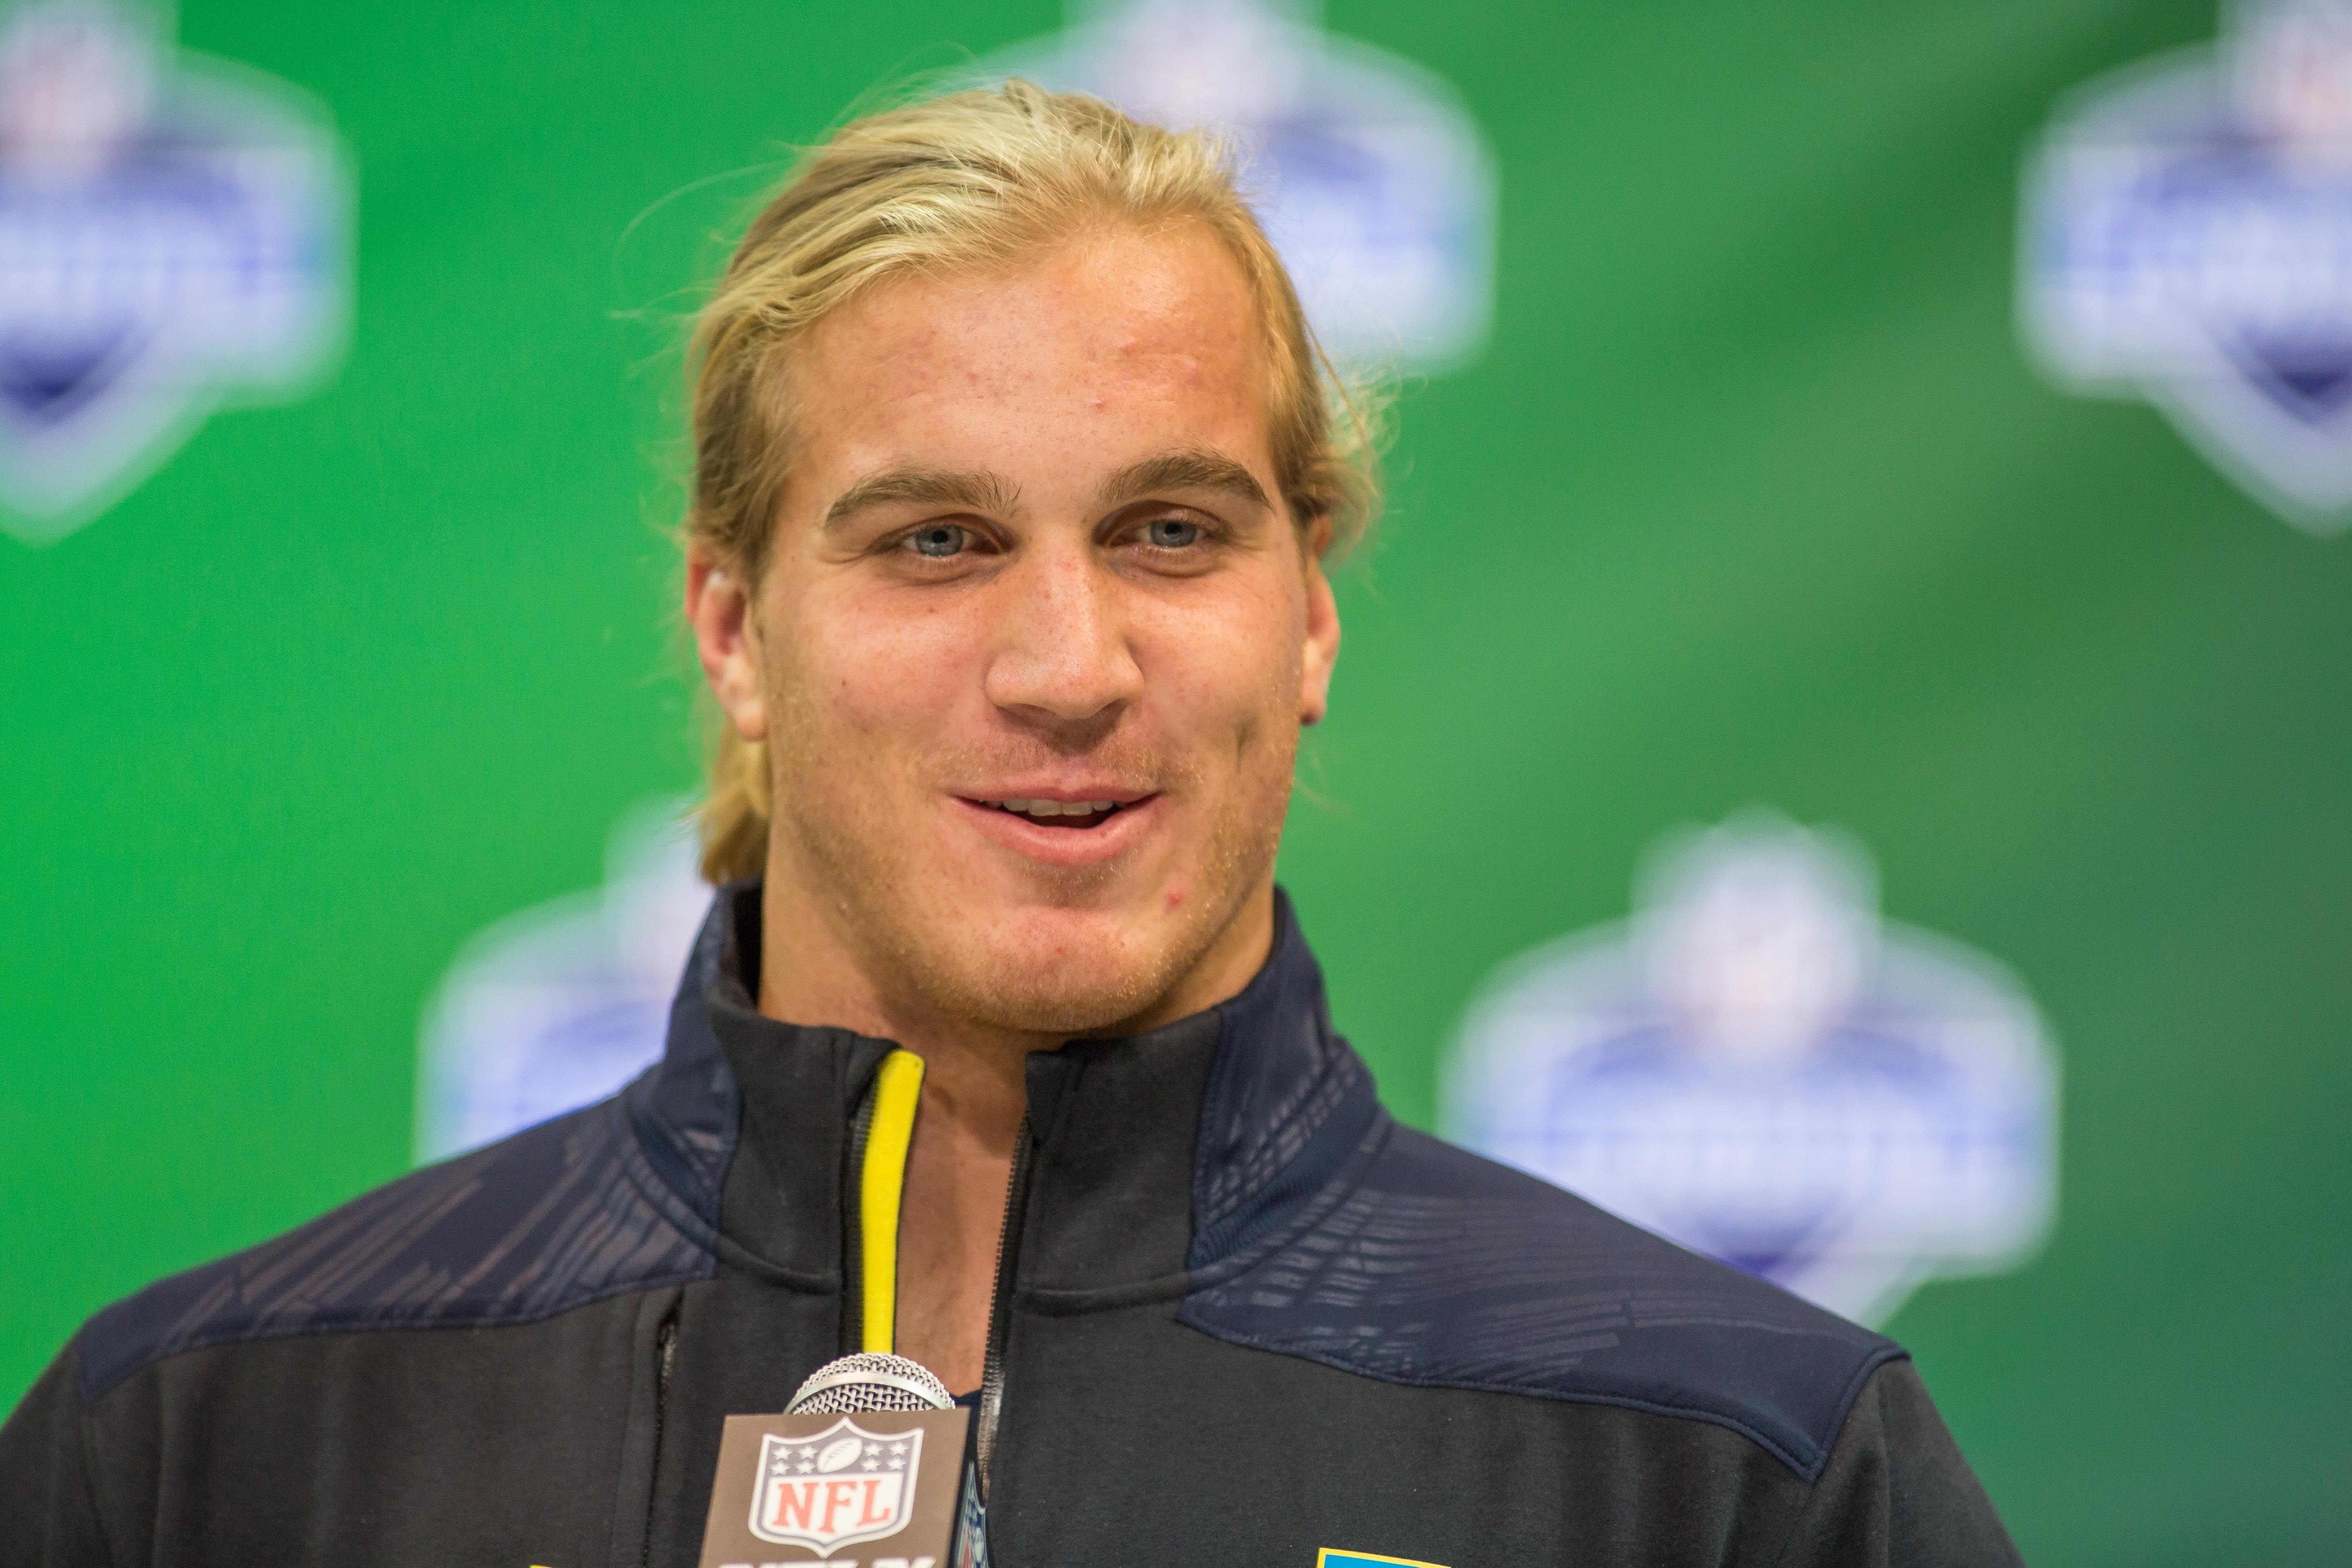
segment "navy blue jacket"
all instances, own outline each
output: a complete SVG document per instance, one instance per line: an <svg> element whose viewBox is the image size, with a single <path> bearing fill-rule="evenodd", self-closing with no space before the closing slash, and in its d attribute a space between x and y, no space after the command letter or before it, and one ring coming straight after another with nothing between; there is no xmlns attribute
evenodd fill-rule
<svg viewBox="0 0 2352 1568"><path fill-rule="evenodd" d="M1433 1564L2012 1563L2015 1551L1896 1344L1619 1221L1571 1195L1396 1124L1327 1014L1319 973L1284 902L1266 966L1230 1002L1149 1034L1034 1055L991 1360L1002 1395L988 1411L990 1546L999 1565L1249 1563L1312 1568L1325 1547ZM275 1241L155 1285L90 1320L0 1431L0 1564L688 1565L696 1560L724 1415L779 1410L811 1369L853 1346L856 1141L872 1076L890 1044L757 1013L758 889L722 891L675 1002L666 1058L616 1097L397 1181Z"/></svg>

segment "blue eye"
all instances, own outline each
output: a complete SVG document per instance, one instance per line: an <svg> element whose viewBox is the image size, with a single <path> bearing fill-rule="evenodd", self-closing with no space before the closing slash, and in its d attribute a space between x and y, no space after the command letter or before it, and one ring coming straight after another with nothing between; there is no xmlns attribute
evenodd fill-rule
<svg viewBox="0 0 2352 1568"><path fill-rule="evenodd" d="M908 538L908 542L916 552L929 558L940 559L951 557L963 550L969 542L969 531L958 524L935 524L919 530Z"/></svg>
<svg viewBox="0 0 2352 1568"><path fill-rule="evenodd" d="M1158 519L1148 524L1147 538L1155 548L1181 550L1198 542L1202 531L1201 524L1178 519Z"/></svg>

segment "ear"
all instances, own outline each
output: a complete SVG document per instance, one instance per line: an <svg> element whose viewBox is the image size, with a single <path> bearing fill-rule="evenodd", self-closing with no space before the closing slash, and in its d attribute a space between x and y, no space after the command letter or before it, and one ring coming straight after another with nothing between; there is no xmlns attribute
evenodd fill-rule
<svg viewBox="0 0 2352 1568"><path fill-rule="evenodd" d="M1319 723L1328 712L1329 689L1342 637L1335 597L1321 562L1330 542L1331 529L1328 518L1317 521L1305 540L1306 625L1299 700L1300 723L1308 727Z"/></svg>
<svg viewBox="0 0 2352 1568"><path fill-rule="evenodd" d="M711 691L740 738L752 742L764 741L767 725L760 679L760 647L751 589L735 569L698 550L688 552L684 608L695 636L698 658Z"/></svg>

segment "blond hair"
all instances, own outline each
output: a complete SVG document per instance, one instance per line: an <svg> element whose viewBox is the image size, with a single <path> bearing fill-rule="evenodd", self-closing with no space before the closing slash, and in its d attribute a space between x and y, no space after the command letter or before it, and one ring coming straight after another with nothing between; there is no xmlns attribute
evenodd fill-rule
<svg viewBox="0 0 2352 1568"><path fill-rule="evenodd" d="M1377 513L1373 417L1320 354L1286 272L1238 189L1234 156L1211 136L1144 125L1090 96L1053 93L1016 79L996 89L960 91L852 121L808 153L750 226L695 326L690 358L694 465L686 542L755 585L765 565L794 447L785 384L792 343L863 288L911 270L1006 264L1095 223L1204 225L1239 262L1257 307L1268 350L1272 452L1281 495L1302 531L1328 525L1327 554L1342 554L1363 538ZM708 795L700 810L703 874L715 884L764 868L772 800L764 744L742 740L722 718L714 727Z"/></svg>

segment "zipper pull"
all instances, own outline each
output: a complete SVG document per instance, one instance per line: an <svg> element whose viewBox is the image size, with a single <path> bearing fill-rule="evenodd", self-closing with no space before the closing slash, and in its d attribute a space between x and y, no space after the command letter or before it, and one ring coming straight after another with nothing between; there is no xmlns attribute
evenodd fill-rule
<svg viewBox="0 0 2352 1568"><path fill-rule="evenodd" d="M895 1354L895 1318L898 1235L908 1158L926 1068L920 1058L904 1048L892 1050L877 1069L860 1152L857 1210L859 1348L867 1352Z"/></svg>

